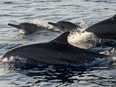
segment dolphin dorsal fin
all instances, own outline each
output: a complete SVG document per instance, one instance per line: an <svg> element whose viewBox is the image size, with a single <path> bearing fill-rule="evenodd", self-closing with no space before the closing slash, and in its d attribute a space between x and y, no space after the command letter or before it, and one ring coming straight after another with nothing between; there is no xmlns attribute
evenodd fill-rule
<svg viewBox="0 0 116 87"><path fill-rule="evenodd" d="M51 42L64 43L68 43L68 42L67 38L70 32L66 32L62 34L53 40L49 42Z"/></svg>

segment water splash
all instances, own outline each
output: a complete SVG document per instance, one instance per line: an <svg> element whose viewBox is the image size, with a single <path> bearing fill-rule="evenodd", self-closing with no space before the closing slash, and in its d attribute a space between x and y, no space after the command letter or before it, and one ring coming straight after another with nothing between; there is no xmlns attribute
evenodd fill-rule
<svg viewBox="0 0 116 87"><path fill-rule="evenodd" d="M38 19L40 20L36 19L35 19L31 21L33 23L38 25L39 26L45 27L46 29L49 28L47 29L52 29L55 28L51 25L47 23L49 22L42 20Z"/></svg>
<svg viewBox="0 0 116 87"><path fill-rule="evenodd" d="M93 33L85 32L81 33L81 34L77 32L74 32L70 34L68 38L69 43L70 43L75 46L83 48L88 48L92 47L96 45L96 41L97 41L96 37Z"/></svg>

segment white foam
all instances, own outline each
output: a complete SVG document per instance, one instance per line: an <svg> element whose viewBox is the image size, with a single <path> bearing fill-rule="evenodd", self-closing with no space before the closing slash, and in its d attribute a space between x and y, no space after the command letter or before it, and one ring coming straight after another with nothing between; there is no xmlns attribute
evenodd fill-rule
<svg viewBox="0 0 116 87"><path fill-rule="evenodd" d="M9 63L15 60L15 57L12 56L8 58L7 57L2 59L1 61L4 63Z"/></svg>
<svg viewBox="0 0 116 87"><path fill-rule="evenodd" d="M94 34L89 32L84 32L80 33L76 32L74 32L70 34L68 38L69 43L73 45L78 47L78 46L83 48L84 47L85 44L87 46L85 47L90 47L95 45L96 43L96 38ZM83 46L83 47L81 46L82 44Z"/></svg>
<svg viewBox="0 0 116 87"><path fill-rule="evenodd" d="M116 49L114 48L113 48L110 53L110 56L115 63L116 60Z"/></svg>

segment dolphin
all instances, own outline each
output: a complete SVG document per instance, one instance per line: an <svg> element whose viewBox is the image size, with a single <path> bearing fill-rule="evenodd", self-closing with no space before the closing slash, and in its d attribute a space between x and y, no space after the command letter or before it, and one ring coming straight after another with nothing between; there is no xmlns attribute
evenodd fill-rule
<svg viewBox="0 0 116 87"><path fill-rule="evenodd" d="M39 30L40 29L42 29L40 27L35 24L31 23L23 22L24 23L20 23L19 25L8 23L8 25L16 28L22 31L23 34L30 34L35 32Z"/></svg>
<svg viewBox="0 0 116 87"><path fill-rule="evenodd" d="M94 24L86 29L85 31L94 33L97 37L107 39L105 38L110 39L115 39L116 41L116 14L110 18L104 20Z"/></svg>
<svg viewBox="0 0 116 87"><path fill-rule="evenodd" d="M55 23L51 22L49 22L47 23L53 25L53 26L58 28L63 31L73 31L78 28L82 28L80 26L70 22L66 21L59 21Z"/></svg>
<svg viewBox="0 0 116 87"><path fill-rule="evenodd" d="M15 48L7 52L2 56L1 61L5 62L3 61L6 60L10 60L11 57L18 57L16 56L22 57L27 59L32 60L43 63L52 64L59 64L57 65L62 64L60 65L64 64L68 64L66 65L72 64L76 64L85 65L86 67L87 63L90 64L90 63L93 64L92 62L98 58L102 60L103 59L107 57L106 55L101 54L90 51L73 46L69 43L68 44L67 37L69 34L69 32L66 32L62 34L53 40L45 43L41 43L26 45Z"/></svg>

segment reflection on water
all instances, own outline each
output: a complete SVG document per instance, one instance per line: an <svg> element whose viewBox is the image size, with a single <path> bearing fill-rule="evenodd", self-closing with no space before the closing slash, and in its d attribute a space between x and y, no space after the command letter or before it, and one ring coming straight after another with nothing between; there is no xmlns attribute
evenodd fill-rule
<svg viewBox="0 0 116 87"><path fill-rule="evenodd" d="M18 86L22 85L24 86L25 84L26 86L29 85L31 87L33 85L46 85L46 86L50 84L54 84L58 86L59 85L68 85L75 82L74 81L74 80L77 80L70 77L80 75L84 72L82 71L76 71L76 68L74 68L63 66L58 65L58 66L43 64L41 64L37 66L39 67L37 68L38 67L29 69L24 69L18 70L20 69L15 70L15 72L14 74L15 74L17 75L12 75L13 73L14 71L12 72L12 69L11 71L12 73L8 73L10 74L6 76L9 77L12 77L10 78L9 79L9 80L13 77L12 76L16 79L15 80L11 80L11 83L9 84L20 85ZM1 78L7 77L5 76L4 75L0 77ZM19 73L21 74L18 74ZM47 84L44 84L45 83Z"/></svg>
<svg viewBox="0 0 116 87"><path fill-rule="evenodd" d="M84 86L86 85L87 87L94 86L107 86L107 85L111 86L116 85L116 74L114 69L113 68L109 69L109 67L96 67L96 69L91 69L84 71L78 71L76 68L76 67L57 66L53 65L41 64L37 66L39 67L28 69L18 69L14 71L15 70L7 70L6 75L5 74L1 76L0 75L0 79L3 78L2 80L6 82L10 80L11 81L7 84L15 85L21 87L19 86L33 87L31 86L37 87L35 86L47 87L51 86L56 87L73 87Z"/></svg>

